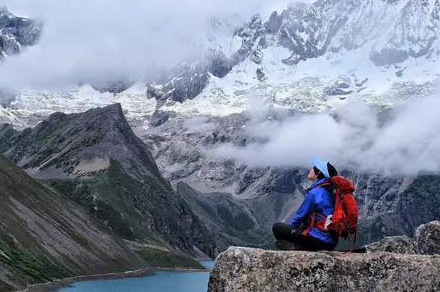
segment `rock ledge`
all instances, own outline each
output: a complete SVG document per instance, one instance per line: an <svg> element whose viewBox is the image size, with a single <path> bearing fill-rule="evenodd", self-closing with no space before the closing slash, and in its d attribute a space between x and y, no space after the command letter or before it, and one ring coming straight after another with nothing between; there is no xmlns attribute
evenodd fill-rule
<svg viewBox="0 0 440 292"><path fill-rule="evenodd" d="M440 291L440 255L424 255L402 254L383 252L360 254L336 252L273 251L247 248L233 247L220 254L210 277L208 292L248 292L324 291Z"/></svg>

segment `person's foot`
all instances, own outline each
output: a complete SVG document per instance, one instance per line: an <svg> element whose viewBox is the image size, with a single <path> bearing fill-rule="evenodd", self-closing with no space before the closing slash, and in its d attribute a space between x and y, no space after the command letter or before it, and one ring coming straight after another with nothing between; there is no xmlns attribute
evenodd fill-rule
<svg viewBox="0 0 440 292"><path fill-rule="evenodd" d="M367 250L365 246L362 246L364 247L354 249L348 250L348 252L357 253L367 253Z"/></svg>
<svg viewBox="0 0 440 292"><path fill-rule="evenodd" d="M295 250L295 246L294 243L284 240L277 240L275 243L276 248L279 250Z"/></svg>

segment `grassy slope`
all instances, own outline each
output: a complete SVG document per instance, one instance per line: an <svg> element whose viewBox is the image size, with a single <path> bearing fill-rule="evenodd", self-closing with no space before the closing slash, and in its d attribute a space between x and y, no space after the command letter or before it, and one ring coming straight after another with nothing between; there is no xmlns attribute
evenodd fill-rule
<svg viewBox="0 0 440 292"><path fill-rule="evenodd" d="M203 269L203 266L196 260L190 257L173 253L163 250L151 248L144 248L137 251L138 255L146 261L152 266L158 268L184 268L199 269Z"/></svg>
<svg viewBox="0 0 440 292"><path fill-rule="evenodd" d="M162 243L157 235L151 231L150 224L153 224L138 209L142 209L150 211L158 217L167 210L157 210L155 199L153 195L154 192L162 193L159 186L150 181L148 186L132 178L124 172L118 162L112 161L110 168L98 174L94 178L86 179L56 180L44 181L49 185L76 202L84 206L92 213L105 222L108 226L122 237L129 240L153 241L151 243Z"/></svg>
<svg viewBox="0 0 440 292"><path fill-rule="evenodd" d="M144 261L125 246L123 242L108 234L105 227L101 226L91 218L80 208L62 196L51 191L33 179L0 154L0 197L1 201L0 210L0 291L6 291L15 288L21 288L27 284L47 281L57 278L76 275L113 272L135 269L145 265Z"/></svg>
<svg viewBox="0 0 440 292"><path fill-rule="evenodd" d="M149 242L154 245L165 245L160 235L151 230L151 226L152 222L147 220L145 216L140 212L137 203L143 209L148 211L154 216L162 216L166 210L161 210L157 208L157 198L151 194L154 192L161 192L160 186L155 187L155 183L150 181L148 186L135 180L125 173L117 162L112 161L110 168L98 174L94 178L88 179L56 180L49 180L44 182L71 199L87 208L90 212L106 223L109 227L125 239L136 241ZM145 248L137 251L138 255L152 266L164 268L203 268L200 263L190 257L176 253L152 248Z"/></svg>

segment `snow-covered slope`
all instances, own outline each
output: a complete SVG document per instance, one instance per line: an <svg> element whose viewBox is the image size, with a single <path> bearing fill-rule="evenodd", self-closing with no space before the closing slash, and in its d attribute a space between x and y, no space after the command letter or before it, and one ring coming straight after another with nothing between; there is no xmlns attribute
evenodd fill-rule
<svg viewBox="0 0 440 292"><path fill-rule="evenodd" d="M237 29L231 44L242 43L238 50L228 59L232 70L223 78L211 76L208 85L194 100L180 104L171 100L165 108L187 114L206 114L223 115L244 110L262 96L265 104L292 108L303 111L319 111L338 105L340 100L351 98L360 98L369 103L384 105L389 105L409 97L408 92L424 94L429 92L430 82L439 76L439 17L440 5L438 0L423 1L417 0L385 1L369 0L333 1L318 1L311 5L296 3L278 15L275 11L265 23L257 15L247 25ZM419 87L428 84L426 90Z"/></svg>
<svg viewBox="0 0 440 292"><path fill-rule="evenodd" d="M17 123L16 119L33 125L40 117L54 111L82 111L87 108L120 101L129 116L148 116L157 108L186 115L203 115L224 116L245 111L254 108L279 107L308 112L324 111L336 107L350 99L360 99L370 104L383 105L392 105L416 96L429 94L432 90L432 81L439 77L440 31L439 24L440 0L346 0L319 0L312 4L295 3L281 13L274 12L266 22L258 16L253 17L248 23L237 28L229 38L225 37L239 21L238 16L227 21L212 19L211 24L217 33L212 34L204 44L208 53L195 63L183 63L166 73L155 83L145 87L136 85L120 94L100 93L84 86L69 92L22 92L11 105L10 109L3 109L2 119Z"/></svg>
<svg viewBox="0 0 440 292"><path fill-rule="evenodd" d="M238 62L224 78L211 77L209 83L202 93L193 100L181 104L172 102L165 108L189 114L213 114L218 115L241 111L254 104L254 100L262 97L265 104L292 108L303 111L317 111L336 106L348 98L360 98L369 103L383 105L390 105L418 94L425 94L430 92L430 82L439 76L439 17L440 5L438 0L423 1L415 0L387 1L353 0L349 1L318 1L311 5L303 4L296 4L279 14L274 12L265 24L259 17L255 17L245 26L237 30L231 43L242 43L237 53L244 57L242 62Z"/></svg>
<svg viewBox="0 0 440 292"><path fill-rule="evenodd" d="M437 62L425 62L419 65L418 60L412 58L407 60L403 64L387 67L378 67L357 51L351 51L344 54L334 53L306 60L294 66L282 63L283 59L289 56L290 52L286 48L278 47L270 47L261 51L264 55L260 64L256 64L249 58L233 68L229 74L222 78L211 76L210 81L206 88L195 98L182 103L171 101L165 104L162 109L181 113L187 115L193 115L197 114L221 116L242 112L257 107L279 107L293 109L305 112L313 112L324 111L341 105L348 99L361 99L367 103L377 105L392 105L401 102L418 95L425 95L432 92L432 81L439 77L440 69ZM406 68L400 77L395 74L402 68Z"/></svg>
<svg viewBox="0 0 440 292"><path fill-rule="evenodd" d="M145 121L147 116L151 115L155 111L157 103L155 99L147 99L147 89L145 85L138 83L120 93L101 92L88 85L83 85L69 91L23 91L14 99L6 109L0 105L0 122L6 122L14 124L19 129L35 125L53 112L76 113L83 112L91 108L100 107L115 103L121 103L129 119L133 121Z"/></svg>

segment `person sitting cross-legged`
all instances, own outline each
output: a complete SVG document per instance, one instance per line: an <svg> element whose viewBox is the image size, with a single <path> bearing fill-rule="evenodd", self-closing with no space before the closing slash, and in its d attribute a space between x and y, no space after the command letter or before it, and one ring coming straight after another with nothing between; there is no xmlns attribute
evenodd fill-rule
<svg viewBox="0 0 440 292"><path fill-rule="evenodd" d="M334 207L333 202L333 195L329 178L337 175L337 170L329 163L316 158L312 162L313 166L308 174L307 178L313 181L311 187L307 189L304 201L296 212L287 223L278 222L273 225L273 233L276 239L276 248L283 250L305 250L309 251L328 250L334 250L338 242L338 235L330 231L326 231L324 227L326 222L327 218L333 214Z"/></svg>

